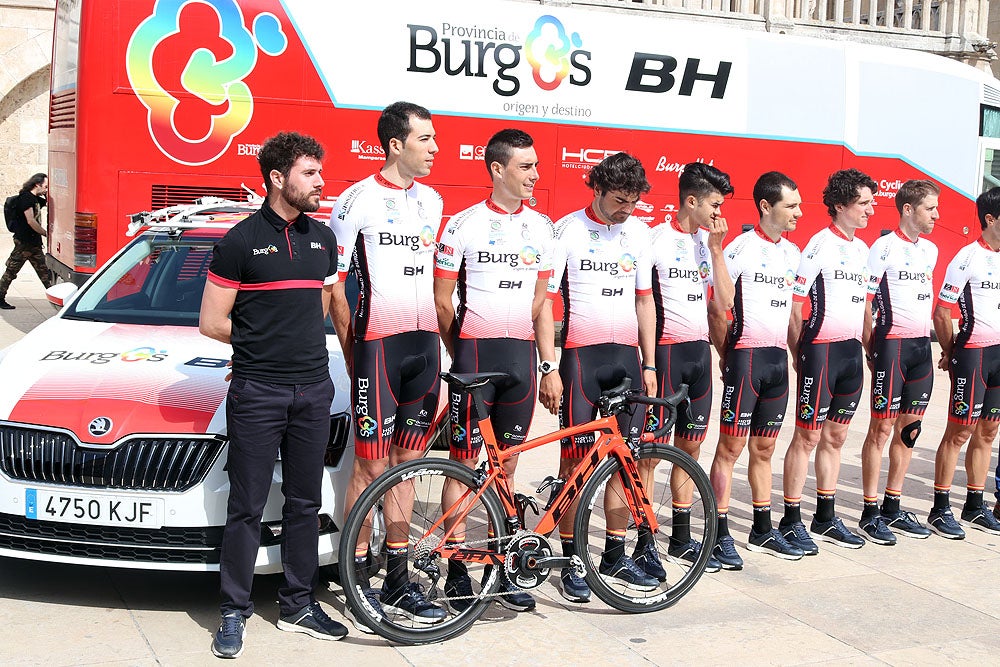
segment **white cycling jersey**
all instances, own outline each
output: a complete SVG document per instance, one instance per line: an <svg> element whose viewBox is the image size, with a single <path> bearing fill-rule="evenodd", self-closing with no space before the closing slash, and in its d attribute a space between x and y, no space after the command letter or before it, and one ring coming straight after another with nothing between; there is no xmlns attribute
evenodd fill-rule
<svg viewBox="0 0 1000 667"><path fill-rule="evenodd" d="M709 335L707 301L710 297L712 283L712 259L707 245L708 231L702 228L691 234L680 228L675 220L655 227L652 232L650 261L653 269L652 284L657 316L659 344L673 344L708 339Z"/></svg>
<svg viewBox="0 0 1000 667"><path fill-rule="evenodd" d="M732 324L730 328L728 344L734 348L787 347L787 334L796 274L800 259L800 252L794 244L782 237L776 243L757 227L736 237L725 249L725 264L735 287Z"/></svg>
<svg viewBox="0 0 1000 667"><path fill-rule="evenodd" d="M556 298L562 287L564 302L564 347L569 348L609 343L637 346L639 341L635 301L636 294L651 294L651 272L648 260L649 228L636 218L630 217L623 223L609 226L602 223L589 206L582 210L569 214L556 223L552 256L552 274L548 288L550 298Z"/></svg>
<svg viewBox="0 0 1000 667"><path fill-rule="evenodd" d="M446 224L436 251L435 276L458 280L459 305L458 310L459 338L506 338L533 340L534 334L531 308L537 280L549 280L551 269L552 224L548 217L522 205L515 213L507 213L488 199L453 216Z"/></svg>
<svg viewBox="0 0 1000 667"><path fill-rule="evenodd" d="M866 244L858 238L848 239L836 226L832 225L813 235L803 251L797 272L793 298L799 301L810 300L811 315L803 326L803 342L828 343L861 338L864 320L868 278L867 261L869 250Z"/></svg>
<svg viewBox="0 0 1000 667"><path fill-rule="evenodd" d="M960 249L948 266L939 296L939 303L948 306L958 303L962 315L956 345L979 348L1000 344L1000 252L993 250L981 239Z"/></svg>
<svg viewBox="0 0 1000 667"><path fill-rule="evenodd" d="M438 328L433 293L433 270L435 237L441 224L443 205L440 195L430 187L414 182L409 188L401 189L377 173L348 188L337 200L330 223L338 241L338 272L342 282L353 264L359 283L360 295L355 321L355 337L359 340L379 339L395 334L419 330L437 332Z"/></svg>
<svg viewBox="0 0 1000 667"><path fill-rule="evenodd" d="M872 244L868 259L868 271L869 275L868 294L872 300L876 331L881 338L919 338L929 336L932 315L933 297L932 287L933 273L938 254L938 248L927 239L919 237L913 242L898 229L882 236Z"/></svg>

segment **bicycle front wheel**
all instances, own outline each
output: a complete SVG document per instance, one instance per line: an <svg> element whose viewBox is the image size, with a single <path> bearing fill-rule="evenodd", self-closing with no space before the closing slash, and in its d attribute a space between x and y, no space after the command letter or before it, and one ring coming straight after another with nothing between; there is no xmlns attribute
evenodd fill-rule
<svg viewBox="0 0 1000 667"><path fill-rule="evenodd" d="M505 533L504 513L497 494L489 487L474 501L478 489L473 471L458 462L430 458L411 461L389 469L361 494L346 520L340 543L340 574L347 605L355 619L390 641L412 645L443 641L464 632L485 610L499 581L499 568L487 573L483 562L467 561L456 564L440 556L438 549L444 545L444 537L462 508L467 508L449 546L499 552ZM387 570L400 564L388 555L389 547L406 543L405 566L410 591L419 586L418 594L400 598L399 570L391 578ZM453 576L461 569L467 571L463 586L445 582L450 568ZM421 596L435 608L416 609L413 601ZM383 555L356 564L354 556L367 553Z"/></svg>
<svg viewBox="0 0 1000 667"><path fill-rule="evenodd" d="M717 525L717 508L708 476L693 458L673 446L650 444L642 447L637 458L645 489L658 529L652 533L646 525L636 525L624 486L628 481L620 463L612 458L601 464L584 486L575 520L574 549L583 561L586 581L597 596L607 604L619 610L634 613L657 611L673 605L695 585L702 575L716 539ZM677 548L692 542L700 542L703 547L697 553ZM631 557L637 569L625 568L622 556Z"/></svg>

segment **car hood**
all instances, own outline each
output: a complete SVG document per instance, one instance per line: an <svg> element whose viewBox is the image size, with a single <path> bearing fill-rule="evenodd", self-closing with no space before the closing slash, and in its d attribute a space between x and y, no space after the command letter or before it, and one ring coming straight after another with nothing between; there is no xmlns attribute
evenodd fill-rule
<svg viewBox="0 0 1000 667"><path fill-rule="evenodd" d="M132 325L70 321L56 317L46 321L6 351L0 364L0 420L71 430L82 443L112 444L125 435L164 433L225 433L225 399L228 389L226 364L232 355L230 346L205 337L194 327ZM349 392L338 391L340 410L346 410ZM338 365L343 375L343 364L338 351L330 366Z"/></svg>

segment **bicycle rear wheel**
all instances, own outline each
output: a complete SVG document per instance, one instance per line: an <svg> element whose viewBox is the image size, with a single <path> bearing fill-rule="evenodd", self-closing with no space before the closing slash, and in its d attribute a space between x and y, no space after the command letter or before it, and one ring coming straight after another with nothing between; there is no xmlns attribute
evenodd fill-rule
<svg viewBox="0 0 1000 667"><path fill-rule="evenodd" d="M702 575L716 538L717 526L716 504L708 476L693 458L679 449L667 445L651 444L642 446L638 459L645 467L654 465L652 487L644 489L658 524L658 532L640 531L633 520L622 486L625 477L620 463L612 458L602 463L584 486L575 520L575 550L584 563L586 581L599 598L614 608L631 613L657 611L673 605L695 585ZM647 575L647 581L642 585L614 576L613 563L607 563L602 571L609 516L615 519L613 523L626 528L624 554L633 558ZM686 506L690 500L690 511L678 514L680 524L688 517L690 525L690 538L704 544L693 563L671 560L668 554L674 529L675 505ZM671 478L676 489L671 490ZM659 564L659 571L652 561Z"/></svg>
<svg viewBox="0 0 1000 667"><path fill-rule="evenodd" d="M458 462L430 458L414 460L397 466L383 473L359 498L346 520L340 543L340 574L347 605L355 618L389 641L413 645L443 641L463 632L485 611L499 582L497 567L484 584L484 563L466 562L471 590L457 592L446 585L446 575L451 564L437 553L445 532L441 494L449 484L454 497L462 497L467 505L478 491L473 471ZM419 585L427 600L447 613L443 618L432 620L410 615L404 605L393 604L393 592L386 584L386 558L382 539L408 543L406 559L409 581ZM505 536L504 512L495 491L490 487L469 507L463 541L455 546L498 552ZM393 521L392 515L403 516L399 500L408 493L413 495L413 509L408 522ZM363 553L367 547L369 554L384 554L363 567L355 566L353 555ZM363 532L371 532L370 542L359 547L358 542Z"/></svg>

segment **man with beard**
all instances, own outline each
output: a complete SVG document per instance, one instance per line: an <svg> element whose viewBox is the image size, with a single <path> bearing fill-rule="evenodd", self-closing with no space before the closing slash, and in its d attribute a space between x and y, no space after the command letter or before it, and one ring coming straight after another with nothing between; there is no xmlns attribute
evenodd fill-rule
<svg viewBox="0 0 1000 667"><path fill-rule="evenodd" d="M279 453L282 460L284 585L278 590L279 629L304 633L319 639L336 640L348 634L345 627L329 618L315 599L314 590L318 582L318 533L324 459L330 431L330 406L335 392L329 373L324 323L337 273L337 241L330 229L305 214L317 210L324 183L321 174L324 150L313 138L294 133L281 133L264 142L257 156L268 194L260 210L236 225L215 245L200 313L200 333L233 346L232 375L227 401L229 500L220 558L222 619L211 648L218 657L235 658L242 654L246 620L253 614L252 581L260 543L262 515Z"/></svg>

